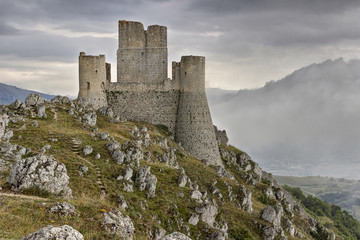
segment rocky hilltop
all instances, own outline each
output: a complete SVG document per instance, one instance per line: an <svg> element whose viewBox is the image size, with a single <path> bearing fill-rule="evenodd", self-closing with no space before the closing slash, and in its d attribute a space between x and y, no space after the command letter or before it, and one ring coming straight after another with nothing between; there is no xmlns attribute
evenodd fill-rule
<svg viewBox="0 0 360 240"><path fill-rule="evenodd" d="M49 101L36 94L30 94L23 103L18 100L9 105L1 105L0 113L0 239L164 239L333 239L341 239L342 231L333 226L330 230L325 227L274 180L271 175L263 171L246 153L226 144L227 140L225 131L218 132L219 149L223 165L210 166L192 156L173 140L172 134L163 125L153 125L143 122L130 122L114 114L110 108L104 107L96 110L89 104L81 99L72 101L65 97L58 96Z"/></svg>

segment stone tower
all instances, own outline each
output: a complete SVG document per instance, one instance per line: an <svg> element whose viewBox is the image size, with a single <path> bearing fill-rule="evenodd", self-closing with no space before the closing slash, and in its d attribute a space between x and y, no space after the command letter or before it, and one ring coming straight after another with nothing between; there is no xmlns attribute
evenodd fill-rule
<svg viewBox="0 0 360 240"><path fill-rule="evenodd" d="M167 34L167 28L164 26L155 25L149 26L146 32L142 23L129 21L119 21L119 44L117 54L117 74L118 78L117 81L121 83L135 83L158 84L162 84L167 78L168 65Z"/></svg>
<svg viewBox="0 0 360 240"><path fill-rule="evenodd" d="M91 102L94 106L98 108L107 105L107 98L105 92L110 83L111 79L110 75L111 69L111 65L105 62L105 55L94 56L86 55L85 52L81 52L79 58L79 92L78 97L83 98L89 102Z"/></svg>
<svg viewBox="0 0 360 240"><path fill-rule="evenodd" d="M172 62L172 80L167 77L167 60L168 56L167 43L167 27L157 25L149 26L145 31L142 23L129 21L119 21L119 43L117 53L117 82L110 82L110 66L105 61L105 56L88 56L81 52L79 59L79 81L80 85L79 96L85 98L97 108L104 106L111 107L115 115L130 121L142 121L166 126L187 151L210 165L222 165L217 142L207 101L205 90L205 57L195 56L183 56L180 62Z"/></svg>
<svg viewBox="0 0 360 240"><path fill-rule="evenodd" d="M183 56L180 63L172 63L177 68L173 69L173 73L175 76L180 78L180 93L175 135L176 141L181 143L184 148L198 158L204 160L207 164L214 165L221 165L220 155L209 108L205 91L205 57L197 56Z"/></svg>

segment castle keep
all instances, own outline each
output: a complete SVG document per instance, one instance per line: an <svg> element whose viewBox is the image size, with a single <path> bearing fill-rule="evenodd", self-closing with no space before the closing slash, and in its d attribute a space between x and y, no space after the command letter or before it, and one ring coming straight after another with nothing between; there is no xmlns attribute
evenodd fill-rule
<svg viewBox="0 0 360 240"><path fill-rule="evenodd" d="M110 64L105 62L105 55L95 56L90 56L81 51L79 58L79 97L84 98L98 108L105 106L111 107L116 115L121 116L129 120L146 122L165 125L174 133L175 138L187 151L211 165L221 165L221 161L216 138L205 92L205 58L200 56L182 56L180 62L172 62L172 79L167 77L168 69L167 30L165 26L152 25L145 31L142 23L129 21L119 21L119 43L117 53L117 82L111 82Z"/></svg>

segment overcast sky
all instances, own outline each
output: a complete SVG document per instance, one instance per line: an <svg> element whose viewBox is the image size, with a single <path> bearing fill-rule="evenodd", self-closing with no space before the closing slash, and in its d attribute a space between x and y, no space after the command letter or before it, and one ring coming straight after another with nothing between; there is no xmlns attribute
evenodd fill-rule
<svg viewBox="0 0 360 240"><path fill-rule="evenodd" d="M280 79L297 69L315 62L342 57L346 60L360 57L360 1L349 0L180 0L51 0L0 0L0 82L53 94L76 95L78 90L77 61L79 52L84 51L90 54L105 54L108 61L112 63L112 70L115 75L117 42L117 20L141 21L145 26L156 24L168 26L168 39L169 61L179 60L182 55L206 55L207 67L206 74L207 86L229 89L240 89L262 87L266 81Z"/></svg>

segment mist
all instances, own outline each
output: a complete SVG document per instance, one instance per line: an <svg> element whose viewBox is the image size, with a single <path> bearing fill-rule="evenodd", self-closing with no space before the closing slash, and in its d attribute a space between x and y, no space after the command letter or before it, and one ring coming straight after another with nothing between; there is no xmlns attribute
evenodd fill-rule
<svg viewBox="0 0 360 240"><path fill-rule="evenodd" d="M261 88L252 90L228 91L222 91L218 89L207 89L209 102L214 124L221 128L226 129L232 145L236 146L245 151L267 171L280 175L287 175L304 176L315 175L350 178L359 179L360 161L360 130L359 126L360 118L360 60L353 60L346 62L341 58L333 61L329 60L319 64L313 64L298 70L278 81L269 81Z"/></svg>

